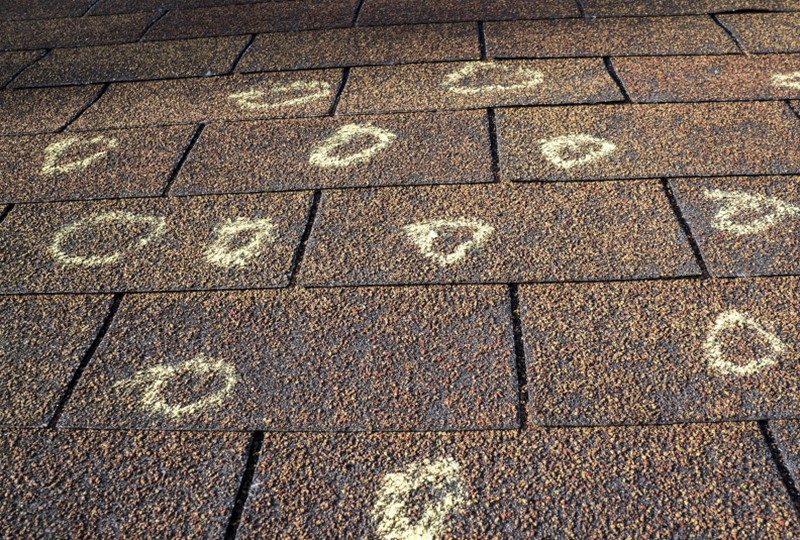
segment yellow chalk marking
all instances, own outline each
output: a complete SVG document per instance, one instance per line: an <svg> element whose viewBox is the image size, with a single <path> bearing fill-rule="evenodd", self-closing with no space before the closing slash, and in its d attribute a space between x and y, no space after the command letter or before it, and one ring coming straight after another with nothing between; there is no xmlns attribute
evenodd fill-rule
<svg viewBox="0 0 800 540"><path fill-rule="evenodd" d="M166 229L166 220L162 217L146 216L124 211L110 211L105 213L91 216L66 225L56 233L49 249L52 256L61 263L91 267L106 265L118 261L124 253L118 251L106 256L86 256L72 255L65 252L63 246L68 240L70 236L81 230L96 229L106 224L116 222L133 225L144 224L150 228L150 233L136 241L136 247L142 248L163 234ZM102 234L102 231L98 230L93 234Z"/></svg>
<svg viewBox="0 0 800 540"><path fill-rule="evenodd" d="M777 224L787 218L800 217L800 206L796 206L777 198L764 196L759 194L752 194L741 191L726 191L718 189L710 190L706 189L703 194L709 199L721 202L721 206L711 223L714 228L726 232L738 235L746 235L759 233ZM759 216L747 222L737 222L737 216L753 213Z"/></svg>
<svg viewBox="0 0 800 540"><path fill-rule="evenodd" d="M458 462L449 456L432 461L427 459L410 464L401 472L387 474L384 478L375 503L372 513L377 535L384 540L433 540L441 534L447 517L455 510L464 503L466 490L464 482L460 475L461 468ZM438 494L436 500L430 503L416 522L412 523L406 507L413 492L427 485Z"/></svg>
<svg viewBox="0 0 800 540"><path fill-rule="evenodd" d="M463 259L468 251L479 248L493 232L494 228L479 220L461 218L454 220L432 220L404 226L403 229L410 240L417 245L424 256L431 259L443 267L451 265ZM471 229L473 234L471 239L461 243L450 253L444 254L437 252L433 249L434 242L441 236L463 228Z"/></svg>
<svg viewBox="0 0 800 540"><path fill-rule="evenodd" d="M590 163L608 155L615 151L617 147L613 142L586 134L577 133L540 140L542 155L555 166L565 169L569 169L576 166ZM571 158L562 157L565 151L576 154L583 152L582 156Z"/></svg>
<svg viewBox="0 0 800 540"><path fill-rule="evenodd" d="M141 407L149 413L162 415L171 418L178 418L185 415L194 414L210 408L218 406L227 398L238 379L234 365L224 361L200 354L189 360L179 365L159 365L139 371L129 379L118 382L113 386L129 390L134 390L144 386L144 391L140 400ZM186 404L169 404L164 395L165 391L169 390L172 381L183 374L189 374L201 377L208 376L218 376L222 381L222 388L194 402Z"/></svg>
<svg viewBox="0 0 800 540"><path fill-rule="evenodd" d="M344 167L354 163L367 161L377 153L390 145L396 138L395 134L387 130L368 124L348 124L341 127L330 137L321 144L312 150L309 160L311 164L321 167ZM370 146L362 150L346 156L337 156L331 155L336 149L353 142L358 137L368 137L375 140Z"/></svg>
<svg viewBox="0 0 800 540"><path fill-rule="evenodd" d="M511 65L502 63L482 61L469 63L459 69L447 74L441 82L441 86L454 93L471 95L530 89L539 85L543 82L544 76L541 70L522 67L515 68ZM467 85L467 79L476 75L481 72L498 72L502 76L519 81L515 83L501 84L493 84L478 86L471 86Z"/></svg>
<svg viewBox="0 0 800 540"><path fill-rule="evenodd" d="M242 92L231 94L228 98L235 101L241 108L251 110L264 110L301 105L332 95L332 89L330 84L322 81L297 81L287 84L272 85L266 91L253 88ZM283 95L304 92L304 94L296 97L274 101Z"/></svg>
<svg viewBox="0 0 800 540"><path fill-rule="evenodd" d="M774 334L770 332L747 314L734 309L720 313L708 334L703 346L705 358L710 368L724 375L746 376L759 372L777 363L779 357L786 351L786 345ZM720 334L726 330L741 330L748 327L759 334L768 344L771 351L762 357L753 360L743 365L738 364L725 358L723 352L723 344L720 340Z"/></svg>
<svg viewBox="0 0 800 540"><path fill-rule="evenodd" d="M214 230L214 240L205 251L205 258L211 264L225 268L238 267L243 267L262 253L266 244L274 240L273 232L275 227L270 219L264 219L237 217L226 221L217 225ZM245 234L250 234L250 240L246 244L234 249L230 247L236 237Z"/></svg>
<svg viewBox="0 0 800 540"><path fill-rule="evenodd" d="M772 76L772 81L774 86L783 87L783 88L800 89L800 70L792 73L786 74L776 74Z"/></svg>
<svg viewBox="0 0 800 540"><path fill-rule="evenodd" d="M78 137L69 137L60 141L50 144L45 150L45 159L40 172L45 175L52 175L82 170L88 167L96 161L106 156L109 150L118 146L118 140L113 138L102 136L97 136L90 139L82 139ZM107 149L97 152L85 158L70 162L64 163L57 163L65 153L74 147L78 147L103 146Z"/></svg>

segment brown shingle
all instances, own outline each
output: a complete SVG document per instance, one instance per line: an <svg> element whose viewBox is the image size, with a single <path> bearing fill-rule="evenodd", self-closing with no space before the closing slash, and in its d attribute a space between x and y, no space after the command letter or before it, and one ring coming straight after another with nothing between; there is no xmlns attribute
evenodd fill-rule
<svg viewBox="0 0 800 540"><path fill-rule="evenodd" d="M54 131L62 127L97 95L100 90L100 85L90 85L75 87L28 89L0 92L0 134L15 134L34 133Z"/></svg>
<svg viewBox="0 0 800 540"><path fill-rule="evenodd" d="M800 52L800 13L749 13L745 14L732 14L720 15L719 19L733 34L747 51L759 53L794 52Z"/></svg>
<svg viewBox="0 0 800 540"><path fill-rule="evenodd" d="M562 17L576 17L580 15L576 2L568 0L494 0L490 2L479 0L442 0L438 1L420 0L366 0L358 19L358 24L369 25L404 24L461 21L477 21L511 19L528 19Z"/></svg>

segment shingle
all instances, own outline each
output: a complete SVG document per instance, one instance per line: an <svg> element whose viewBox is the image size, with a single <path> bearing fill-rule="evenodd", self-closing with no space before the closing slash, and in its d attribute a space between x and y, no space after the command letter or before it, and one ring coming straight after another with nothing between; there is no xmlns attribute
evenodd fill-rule
<svg viewBox="0 0 800 540"><path fill-rule="evenodd" d="M683 14L698 14L742 10L800 10L800 2L796 0L637 0L583 0L586 14L593 17L618 16L678 15Z"/></svg>
<svg viewBox="0 0 800 540"><path fill-rule="evenodd" d="M754 102L750 103L703 103L648 105L608 105L498 110L497 121L501 175L506 179L541 180L562 180L765 174L790 174L800 172L800 123L785 103Z"/></svg>
<svg viewBox="0 0 800 540"><path fill-rule="evenodd" d="M304 228L311 197L309 193L204 198L132 199L110 201L28 205L17 205L0 226L4 241L0 246L0 291L20 293L39 292L72 292L133 291L276 287L287 284L294 255Z"/></svg>
<svg viewBox="0 0 800 540"><path fill-rule="evenodd" d="M72 47L118 43L132 42L137 40L150 22L158 15L154 13L133 13L135 14L104 17L88 17L0 22L0 49L40 49L62 47Z"/></svg>
<svg viewBox="0 0 800 540"><path fill-rule="evenodd" d="M486 38L489 56L499 58L532 57L556 57L697 54L716 54L737 52L736 45L723 29L708 17L689 16L683 17L610 18L490 22L485 25Z"/></svg>
<svg viewBox="0 0 800 540"><path fill-rule="evenodd" d="M491 432L448 434L303 434L267 435L239 533L241 539L284 535L297 538L337 537L432 538L658 538L667 537L788 538L800 533L799 522L756 423L736 424L557 430L534 429L526 433Z"/></svg>
<svg viewBox="0 0 800 540"><path fill-rule="evenodd" d="M51 86L117 81L200 76L206 76L228 72L248 40L245 36L163 42L136 43L74 48L56 49L19 75L11 86L16 87Z"/></svg>
<svg viewBox="0 0 800 540"><path fill-rule="evenodd" d="M747 51L759 53L794 52L800 52L800 13L748 13L746 14L730 14L720 15L719 19L724 26L729 29Z"/></svg>
<svg viewBox="0 0 800 540"><path fill-rule="evenodd" d="M172 127L23 136L0 137L0 154L8 156L0 162L0 200L16 202L27 201L44 201L153 195L161 194L188 144L194 129L189 126Z"/></svg>
<svg viewBox="0 0 800 540"><path fill-rule="evenodd" d="M358 0L293 0L223 6L194 9L172 9L147 32L145 39L150 40L246 34L346 27L352 24Z"/></svg>
<svg viewBox="0 0 800 540"><path fill-rule="evenodd" d="M299 279L302 284L332 286L378 284L551 281L630 279L691 275L698 272L690 250L658 181L544 185L500 185L391 188L323 192L315 224L309 239Z"/></svg>
<svg viewBox="0 0 800 540"><path fill-rule="evenodd" d="M459 111L450 113L426 113L348 117L300 120L247 122L212 125L205 129L184 164L171 192L182 195L221 192L246 192L385 185L493 182L488 122L485 111Z"/></svg>
<svg viewBox="0 0 800 540"><path fill-rule="evenodd" d="M80 362L99 330L110 305L110 297L66 296L38 296L34 297L0 297L0 341L2 345L0 352L0 377L3 382L0 392L0 425L24 427L44 427L52 417L57 405Z"/></svg>
<svg viewBox="0 0 800 540"><path fill-rule="evenodd" d="M11 78L22 70L26 66L31 63L42 55L42 51L22 51L18 52L0 52L0 87L6 84Z"/></svg>
<svg viewBox="0 0 800 540"><path fill-rule="evenodd" d="M783 177L718 178L673 180L674 191L682 212L698 243L711 273L718 276L746 276L800 274L800 200L799 177L787 176Z"/></svg>
<svg viewBox="0 0 800 540"><path fill-rule="evenodd" d="M28 430L0 432L0 512L3 516L0 531L5 537L110 537L143 538L168 537L193 538L222 536L235 500L238 485L244 466L248 434L115 432L111 431Z"/></svg>
<svg viewBox="0 0 800 540"><path fill-rule="evenodd" d="M478 59L480 55L477 26L473 23L456 23L452 24L396 26L382 27L355 27L329 30L264 34L257 36L238 66L238 70L243 72L347 66L403 63L433 61Z"/></svg>
<svg viewBox="0 0 800 540"><path fill-rule="evenodd" d="M108 344L95 359L81 380L60 423L65 426L176 429L353 430L446 430L512 428L517 426L517 393L512 331L507 287L305 290L169 295L142 295L125 299L107 339Z"/></svg>
<svg viewBox="0 0 800 540"><path fill-rule="evenodd" d="M528 19L562 17L576 17L580 15L577 4L569 0L496 0L489 2L478 0L442 0L435 2L427 0L365 0L357 24L370 25L404 24L461 21L478 21L512 19Z"/></svg>
<svg viewBox="0 0 800 540"><path fill-rule="evenodd" d="M352 69L337 110L341 114L373 112L396 112L420 110L464 109L511 105L577 103L589 103L621 100L622 96L607 71L601 59L553 59L549 60L514 60L481 62L455 62L379 67L357 67Z"/></svg>
<svg viewBox="0 0 800 540"><path fill-rule="evenodd" d="M100 90L100 85L90 85L77 87L28 89L0 92L0 134L17 134L51 132L61 128L95 97Z"/></svg>
<svg viewBox="0 0 800 540"><path fill-rule="evenodd" d="M209 121L314 116L328 114L342 78L341 69L297 72L239 75L112 84L104 95L72 125L70 129L87 129L138 126Z"/></svg>
<svg viewBox="0 0 800 540"><path fill-rule="evenodd" d="M62 17L77 17L82 15L92 4L94 0L61 0L57 2L50 0L0 0L0 20L39 19Z"/></svg>
<svg viewBox="0 0 800 540"><path fill-rule="evenodd" d="M559 426L690 422L795 417L800 409L800 379L796 366L798 308L800 282L793 278L775 278L767 280L671 281L522 286L520 301L526 351L531 423Z"/></svg>
<svg viewBox="0 0 800 540"><path fill-rule="evenodd" d="M800 97L800 55L749 55L654 57L614 58L614 64L632 100L638 102L665 102L721 100L761 100Z"/></svg>

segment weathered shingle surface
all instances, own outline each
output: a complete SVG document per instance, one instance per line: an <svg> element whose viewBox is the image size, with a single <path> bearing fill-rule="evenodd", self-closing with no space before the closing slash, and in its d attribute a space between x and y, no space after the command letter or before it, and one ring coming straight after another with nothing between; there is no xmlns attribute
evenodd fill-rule
<svg viewBox="0 0 800 540"><path fill-rule="evenodd" d="M799 538L800 530L800 0L0 0L0 494L0 538L416 538Z"/></svg>

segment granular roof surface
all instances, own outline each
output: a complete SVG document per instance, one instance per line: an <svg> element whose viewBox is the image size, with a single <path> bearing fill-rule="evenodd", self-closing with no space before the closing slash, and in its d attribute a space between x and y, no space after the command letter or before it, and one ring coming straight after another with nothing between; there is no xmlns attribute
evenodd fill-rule
<svg viewBox="0 0 800 540"><path fill-rule="evenodd" d="M800 0L0 0L0 538L374 538L380 540L519 538L800 538Z"/></svg>

